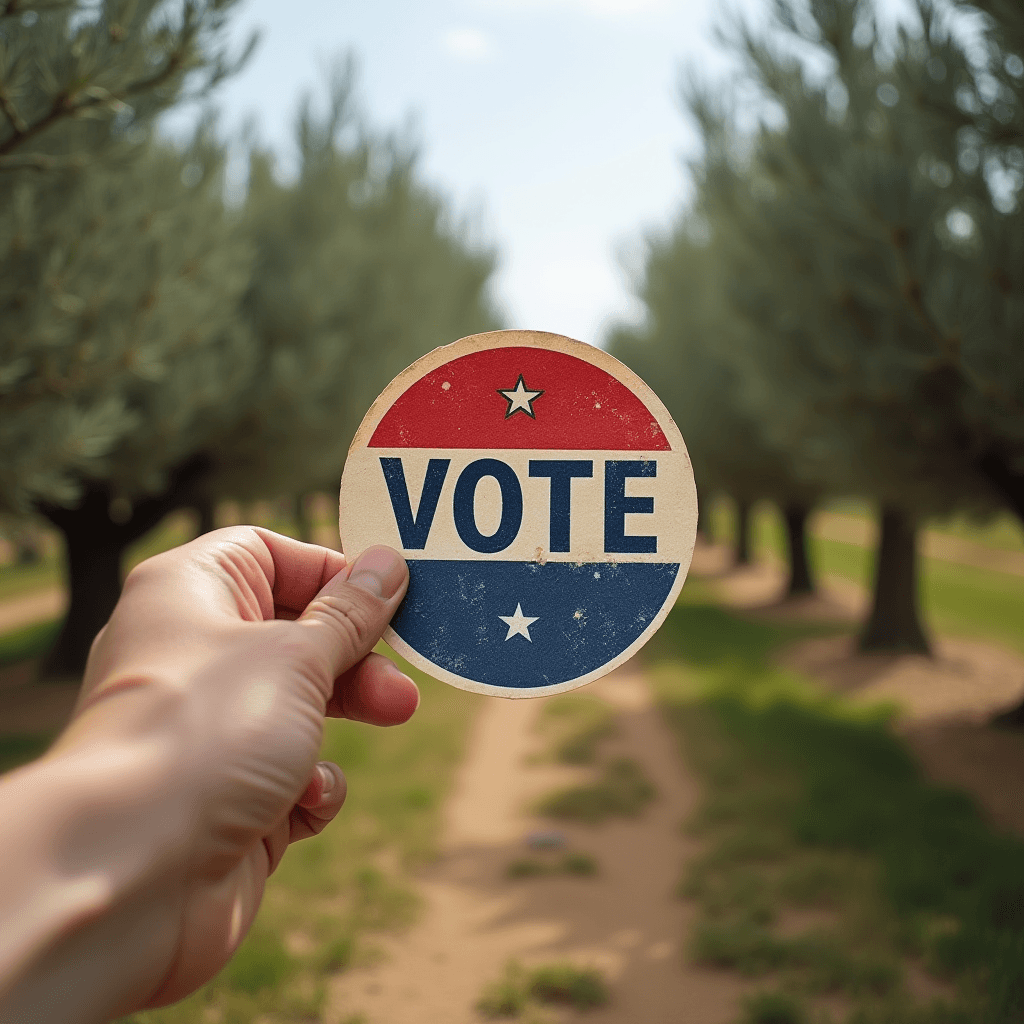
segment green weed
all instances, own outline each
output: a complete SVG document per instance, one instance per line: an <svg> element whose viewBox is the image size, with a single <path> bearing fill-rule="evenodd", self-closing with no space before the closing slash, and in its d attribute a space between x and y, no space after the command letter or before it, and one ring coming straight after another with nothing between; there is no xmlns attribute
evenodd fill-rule
<svg viewBox="0 0 1024 1024"><path fill-rule="evenodd" d="M669 637L694 665L693 676L675 683L669 670L654 674L664 698L667 718L683 740L685 752L708 786L708 801L690 827L706 842L706 850L681 886L684 893L701 901L702 915L693 938L694 953L703 960L753 974L776 973L809 992L842 992L856 1000L855 1009L887 1020L879 1007L904 1006L892 1020L958 1020L958 1006L913 1007L901 993L900 966L904 955L922 953L931 969L959 984L978 1024L1024 1020L1024 842L991 832L967 796L926 783L904 743L892 734L883 715L855 710L801 688L770 664L771 650L797 633L735 617L718 609L680 604L668 618ZM770 912L786 905L827 907L838 915L835 928L782 938L771 929ZM660 657L677 654L662 646Z"/></svg>
<svg viewBox="0 0 1024 1024"><path fill-rule="evenodd" d="M42 657L55 641L62 624L62 620L56 619L32 624L0 635L0 666L6 666Z"/></svg>
<svg viewBox="0 0 1024 1024"><path fill-rule="evenodd" d="M536 858L521 858L511 861L506 868L506 876L511 879L518 879L557 874L565 874L581 877L589 877L597 874L598 866L596 860L588 854L580 852L569 852L560 859L555 861Z"/></svg>
<svg viewBox="0 0 1024 1024"><path fill-rule="evenodd" d="M573 693L554 697L545 703L539 727L542 733L554 736L553 758L560 763L576 765L593 764L596 759L598 746L605 739L615 734L614 712L603 701L588 694Z"/></svg>
<svg viewBox="0 0 1024 1024"><path fill-rule="evenodd" d="M520 858L510 862L506 868L506 876L511 879L519 879L549 874L551 869L548 864L535 858Z"/></svg>
<svg viewBox="0 0 1024 1024"><path fill-rule="evenodd" d="M590 824L595 824L614 816L636 817L656 794L656 790L635 761L620 757L608 763L604 768L601 778L593 784L571 787L554 793L543 799L537 806L538 813L554 818L580 821Z"/></svg>
<svg viewBox="0 0 1024 1024"><path fill-rule="evenodd" d="M223 982L229 988L235 991L253 995L264 989L278 987L291 975L296 965L277 934L254 927L223 972Z"/></svg>
<svg viewBox="0 0 1024 1024"><path fill-rule="evenodd" d="M45 735L0 735L0 772L4 772L27 763L42 755L52 742L54 737L50 734Z"/></svg>
<svg viewBox="0 0 1024 1024"><path fill-rule="evenodd" d="M531 973L528 988L529 994L540 1002L570 1005L579 1010L585 1010L606 1004L609 999L608 988L601 973L593 968L580 968L568 963L539 967Z"/></svg>
<svg viewBox="0 0 1024 1024"><path fill-rule="evenodd" d="M583 877L587 877L595 875L598 869L597 861L590 855L583 853L567 853L560 863L561 870L568 874Z"/></svg>
<svg viewBox="0 0 1024 1024"><path fill-rule="evenodd" d="M744 999L742 1020L743 1024L805 1024L807 1016L801 1003L792 995L778 991L773 992L761 992Z"/></svg>
<svg viewBox="0 0 1024 1024"><path fill-rule="evenodd" d="M481 1015L490 1018L519 1017L532 1003L561 1004L585 1011L605 1004L609 1001L609 990L601 972L594 968L581 968L568 962L543 965L527 971L516 961L510 961L502 978L486 987L476 1006Z"/></svg>
<svg viewBox="0 0 1024 1024"><path fill-rule="evenodd" d="M527 979L524 969L516 962L512 960L506 967L503 977L487 986L476 1005L477 1011L483 1016L489 1018L519 1017L528 1004Z"/></svg>

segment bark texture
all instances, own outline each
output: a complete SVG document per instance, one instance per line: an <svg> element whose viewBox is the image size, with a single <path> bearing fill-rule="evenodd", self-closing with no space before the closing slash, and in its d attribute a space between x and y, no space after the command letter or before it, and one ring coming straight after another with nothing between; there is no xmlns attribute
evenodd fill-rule
<svg viewBox="0 0 1024 1024"><path fill-rule="evenodd" d="M786 597L797 597L815 593L815 585L809 556L807 534L807 525L811 509L806 505L791 503L783 508L783 517L785 522L789 573Z"/></svg>
<svg viewBox="0 0 1024 1024"><path fill-rule="evenodd" d="M751 502L739 499L736 503L736 527L735 564L741 566L749 565L751 561Z"/></svg>
<svg viewBox="0 0 1024 1024"><path fill-rule="evenodd" d="M919 613L916 526L912 518L902 509L886 505L881 510L880 535L876 558L872 609L858 640L861 652L931 654L930 643L921 623Z"/></svg>
<svg viewBox="0 0 1024 1024"><path fill-rule="evenodd" d="M167 514L179 508L199 505L194 486L207 465L204 457L196 457L171 475L167 489L163 494L138 500L131 508L131 515L123 522L115 521L110 514L113 495L107 485L87 484L80 504L74 509L41 505L39 511L65 536L69 597L68 612L56 642L44 660L41 675L51 678L80 677L84 671L92 641L108 620L120 595L122 582L122 561L126 549L159 523Z"/></svg>

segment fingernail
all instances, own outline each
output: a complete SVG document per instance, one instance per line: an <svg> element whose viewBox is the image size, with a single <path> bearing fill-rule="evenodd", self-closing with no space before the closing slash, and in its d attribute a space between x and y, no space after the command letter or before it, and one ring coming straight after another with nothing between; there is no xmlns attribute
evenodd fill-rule
<svg viewBox="0 0 1024 1024"><path fill-rule="evenodd" d="M327 764L323 763L318 763L317 768L322 783L321 794L321 799L326 798L330 794L334 787L336 782L335 774Z"/></svg>
<svg viewBox="0 0 1024 1024"><path fill-rule="evenodd" d="M354 563L348 579L349 583L385 600L389 599L397 593L405 582L407 573L405 561L397 552L390 548L382 546L370 547L358 557Z"/></svg>

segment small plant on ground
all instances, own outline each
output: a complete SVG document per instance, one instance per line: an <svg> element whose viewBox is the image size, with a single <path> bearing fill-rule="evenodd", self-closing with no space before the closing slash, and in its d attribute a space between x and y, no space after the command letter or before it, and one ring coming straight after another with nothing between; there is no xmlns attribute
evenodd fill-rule
<svg viewBox="0 0 1024 1024"><path fill-rule="evenodd" d="M567 1005L579 1010L586 1010L605 1005L609 1000L608 987L601 972L594 968L581 968L569 963L544 964L527 972L517 961L510 961L502 977L486 987L476 1006L477 1011L486 1018L519 1018L534 1003Z"/></svg>
<svg viewBox="0 0 1024 1024"><path fill-rule="evenodd" d="M567 853L561 862L560 866L562 871L568 874L583 877L589 877L597 873L598 866L596 860L590 855L583 853Z"/></svg>
<svg viewBox="0 0 1024 1024"><path fill-rule="evenodd" d="M596 760L598 745L605 739L615 734L614 712L603 701L591 695L574 693L553 698L545 704L539 728L544 733L555 737L552 753L555 760L563 764L580 765L593 764Z"/></svg>
<svg viewBox="0 0 1024 1024"><path fill-rule="evenodd" d="M883 711L858 709L820 693L772 664L773 650L801 633L739 617L707 605L689 606L685 599L674 609L651 649L669 656L652 675L660 689L666 717L679 736L684 754L705 783L706 800L687 828L702 840L703 851L690 866L679 893L700 903L691 947L698 960L751 975L771 974L788 994L841 994L849 1008L848 1024L960 1024L1016 1020L1024 1002L1024 884L1021 880L1024 847L1018 839L993 832L965 795L936 787L925 780L904 741L893 734ZM950 985L949 997L923 1004L903 983L908 959ZM689 662L686 673L679 669L680 654Z"/></svg>
<svg viewBox="0 0 1024 1024"><path fill-rule="evenodd" d="M510 862L506 868L506 876L511 879L518 879L538 876L547 874L551 871L549 865L535 858L520 858Z"/></svg>
<svg viewBox="0 0 1024 1024"><path fill-rule="evenodd" d="M655 787L647 778L639 764L632 759L620 758L607 763L600 779L594 783L568 788L551 794L540 802L537 809L540 814L559 819L580 821L589 824L595 824L615 816L636 817L656 795Z"/></svg>
<svg viewBox="0 0 1024 1024"><path fill-rule="evenodd" d="M788 993L777 992L762 992L746 998L744 1002L742 1019L743 1024L805 1024L808 1018L800 1002Z"/></svg>
<svg viewBox="0 0 1024 1024"><path fill-rule="evenodd" d="M569 963L541 966L531 972L528 989L530 995L541 1002L571 1005L580 1011L607 1004L609 997L607 985L601 973L596 968L581 968Z"/></svg>
<svg viewBox="0 0 1024 1024"><path fill-rule="evenodd" d="M521 858L511 861L506 868L506 876L511 879L519 879L558 874L565 874L581 877L590 877L597 873L597 861L591 855L580 852L566 853L559 861L547 861L537 858Z"/></svg>
<svg viewBox="0 0 1024 1024"><path fill-rule="evenodd" d="M510 961L506 966L504 974L499 980L491 983L486 987L476 1005L477 1011L483 1016L490 1019L519 1017L528 1004L527 979L522 966L515 961Z"/></svg>

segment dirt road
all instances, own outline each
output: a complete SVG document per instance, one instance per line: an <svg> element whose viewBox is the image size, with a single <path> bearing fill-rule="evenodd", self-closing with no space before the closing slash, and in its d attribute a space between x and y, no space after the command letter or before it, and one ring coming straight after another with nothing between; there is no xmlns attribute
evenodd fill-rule
<svg viewBox="0 0 1024 1024"><path fill-rule="evenodd" d="M552 824L532 817L526 809L538 795L585 776L585 771L536 762L539 740L533 729L542 701L489 700L475 725L468 753L447 810L442 858L420 881L426 906L420 921L406 934L384 940L385 958L379 965L352 970L333 981L328 1024L362 1012L369 1024L469 1024L480 1019L473 1008L485 985L500 976L511 957L529 965L566 960L602 968L611 983L612 1003L585 1015L590 1024L723 1024L734 1019L744 984L724 973L693 967L686 962L685 946L694 910L674 895L686 858L695 849L679 829L700 798L696 781L680 761L672 739L653 706L648 687L636 668L627 668L587 688L618 709L619 737L608 742L607 753L637 759L659 790L659 797L638 820L617 820L597 827L561 826L569 850L589 853L600 865L596 878L573 878L562 875L511 880L505 874L508 863L529 853L523 838ZM560 1019L575 1020L575 1013L562 1010Z"/></svg>

